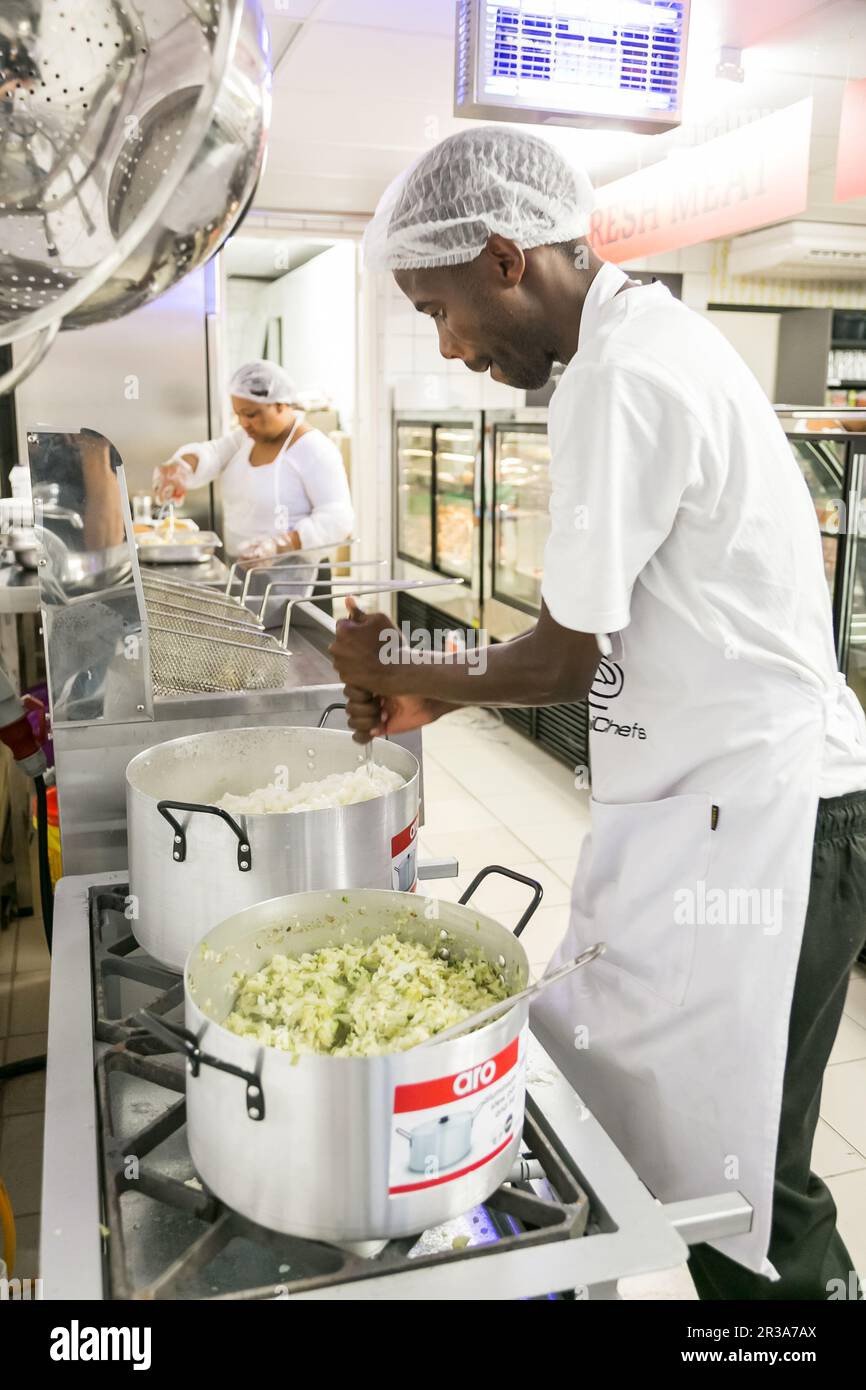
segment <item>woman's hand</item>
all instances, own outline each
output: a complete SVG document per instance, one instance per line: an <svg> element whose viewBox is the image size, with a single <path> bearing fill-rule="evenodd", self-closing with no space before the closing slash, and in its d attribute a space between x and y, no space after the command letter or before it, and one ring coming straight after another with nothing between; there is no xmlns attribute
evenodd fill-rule
<svg viewBox="0 0 866 1390"><path fill-rule="evenodd" d="M276 555L300 549L300 539L296 530L285 533L256 537L245 545L241 550L238 559L245 560L272 558Z"/></svg>
<svg viewBox="0 0 866 1390"><path fill-rule="evenodd" d="M244 545L240 551L238 558L243 561L250 560L272 558L278 553L276 537L272 536L263 536L255 538Z"/></svg>
<svg viewBox="0 0 866 1390"><path fill-rule="evenodd" d="M156 467L152 477L152 492L157 503L162 504L173 502L179 503L183 501L194 475L194 469L184 460L171 460Z"/></svg>

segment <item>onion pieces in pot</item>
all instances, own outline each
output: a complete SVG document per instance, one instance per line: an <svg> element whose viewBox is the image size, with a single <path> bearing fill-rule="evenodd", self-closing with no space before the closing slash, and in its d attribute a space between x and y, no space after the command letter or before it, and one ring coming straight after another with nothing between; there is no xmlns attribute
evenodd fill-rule
<svg viewBox="0 0 866 1390"><path fill-rule="evenodd" d="M454 958L447 950L385 934L370 942L355 940L294 958L278 954L258 971L234 978L238 993L224 1026L236 1034L296 1056L311 1054L357 1057L379 1055L411 1048L473 1013L508 997L511 992L503 976L479 950Z"/></svg>

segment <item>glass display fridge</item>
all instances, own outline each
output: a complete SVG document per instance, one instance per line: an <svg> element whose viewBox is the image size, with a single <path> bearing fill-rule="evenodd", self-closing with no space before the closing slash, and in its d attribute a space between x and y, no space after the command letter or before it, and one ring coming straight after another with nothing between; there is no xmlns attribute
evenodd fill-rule
<svg viewBox="0 0 866 1390"><path fill-rule="evenodd" d="M822 536L825 572L832 604L837 660L851 687L866 709L866 409L842 411L816 408L780 408L777 412L813 500Z"/></svg>
<svg viewBox="0 0 866 1390"><path fill-rule="evenodd" d="M435 590L435 606L465 628L481 626L482 508L481 444L482 412L444 410L434 414L404 411L395 413L393 450L394 470L394 538L395 572L399 577L416 578L434 574L463 581L462 585Z"/></svg>
<svg viewBox="0 0 866 1390"><path fill-rule="evenodd" d="M443 622L482 628L488 641L504 641L531 628L539 613L543 555L549 527L547 412L545 408L525 408L517 411L395 413L393 443L395 572L406 578L430 573L467 580L463 589L438 589L428 595L398 594L397 617L415 629L442 631ZM539 709L503 709L502 717L570 766L589 769L587 703Z"/></svg>
<svg viewBox="0 0 866 1390"><path fill-rule="evenodd" d="M484 530L483 625L490 641L505 641L532 628L540 612L544 551L550 529L550 451L547 433L547 409L531 408L491 411L484 414ZM529 709L502 710L503 717L569 766L589 772L589 715L586 700L575 703Z"/></svg>
<svg viewBox="0 0 866 1390"><path fill-rule="evenodd" d="M544 549L549 532L549 449L546 409L526 409L517 411L493 411L485 413L485 538L484 628L498 641L518 635L532 626L540 610Z"/></svg>

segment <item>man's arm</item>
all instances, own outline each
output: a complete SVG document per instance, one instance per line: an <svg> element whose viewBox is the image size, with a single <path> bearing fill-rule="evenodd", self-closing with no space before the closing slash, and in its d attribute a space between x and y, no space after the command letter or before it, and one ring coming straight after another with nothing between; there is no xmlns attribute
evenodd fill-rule
<svg viewBox="0 0 866 1390"><path fill-rule="evenodd" d="M456 655L414 651L401 645L398 632L384 615L356 616L338 623L336 639L329 651L347 689L349 721L356 733L367 736L383 728L382 711L393 733L425 723L454 708L466 705L505 706L535 706L577 701L587 694L600 659L596 636L573 631L557 623L543 603L539 621L529 633L511 641ZM372 700L363 692L375 692Z"/></svg>

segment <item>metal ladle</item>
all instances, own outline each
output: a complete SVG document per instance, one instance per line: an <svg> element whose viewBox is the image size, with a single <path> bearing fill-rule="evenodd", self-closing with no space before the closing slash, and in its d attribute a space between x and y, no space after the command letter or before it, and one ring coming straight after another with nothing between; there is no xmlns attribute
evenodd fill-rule
<svg viewBox="0 0 866 1390"><path fill-rule="evenodd" d="M364 760L368 775L372 780L374 763L373 750L373 739L371 738L364 744ZM363 622L365 616L363 611L352 597L349 612L351 621L358 623ZM374 698L372 692L365 692L370 698ZM350 602L347 597L347 607Z"/></svg>
<svg viewBox="0 0 866 1390"><path fill-rule="evenodd" d="M607 945L602 942L596 944L531 986L463 1019L422 1042L415 1045L416 1049L430 1046L462 1036L465 1032L473 1030L506 1012L517 1002L536 997L550 986L604 953Z"/></svg>

